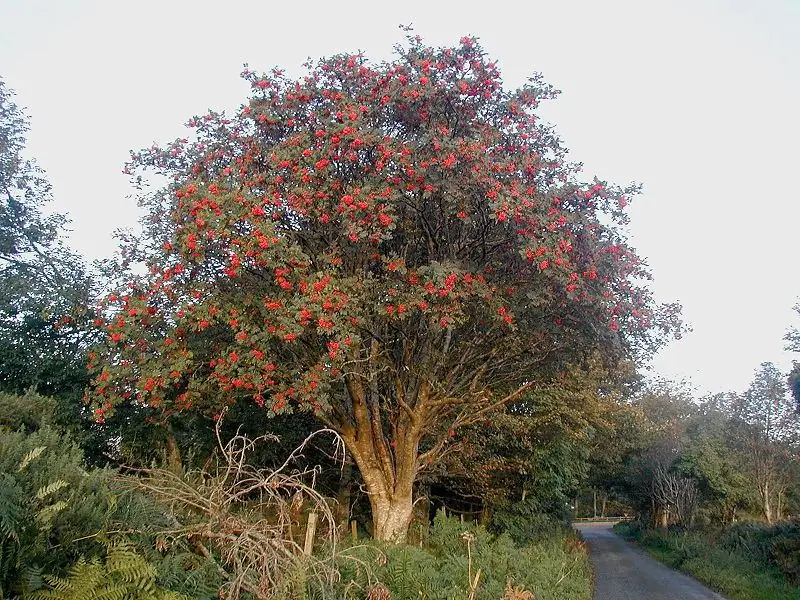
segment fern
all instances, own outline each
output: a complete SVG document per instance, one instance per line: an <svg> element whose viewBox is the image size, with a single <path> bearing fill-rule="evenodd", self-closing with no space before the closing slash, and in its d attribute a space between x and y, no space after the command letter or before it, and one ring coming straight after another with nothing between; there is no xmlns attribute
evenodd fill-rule
<svg viewBox="0 0 800 600"><path fill-rule="evenodd" d="M63 501L59 501L51 505L46 506L37 512L35 516L36 522L40 524L40 526L46 526L50 524L60 512L67 508L68 506L67 502Z"/></svg>
<svg viewBox="0 0 800 600"><path fill-rule="evenodd" d="M0 539L6 539L19 540L19 524L23 521L24 511L20 501L20 490L14 478L6 474L0 475L0 535Z"/></svg>
<svg viewBox="0 0 800 600"><path fill-rule="evenodd" d="M41 487L37 490L36 494L36 498L43 501L46 497L51 495L59 491L64 488L69 486L69 483L63 480L58 480L46 485Z"/></svg>
<svg viewBox="0 0 800 600"><path fill-rule="evenodd" d="M25 455L22 459L18 467L18 472L22 472L26 469L28 465L42 455L46 448L46 446L39 446L34 448Z"/></svg>
<svg viewBox="0 0 800 600"><path fill-rule="evenodd" d="M82 558L70 569L67 577L44 576L50 589L35 592L29 597L33 600L189 600L188 597L159 587L156 582L156 568L133 550L132 546L126 543L117 543L108 545L108 553L104 563L95 557L90 562Z"/></svg>

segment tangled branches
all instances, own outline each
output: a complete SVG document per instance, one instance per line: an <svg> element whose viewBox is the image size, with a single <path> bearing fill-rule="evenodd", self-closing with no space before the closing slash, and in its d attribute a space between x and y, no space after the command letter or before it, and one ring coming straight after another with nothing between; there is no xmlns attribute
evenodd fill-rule
<svg viewBox="0 0 800 600"><path fill-rule="evenodd" d="M276 469L259 469L247 463L247 457L258 443L277 440L276 436L266 435L253 439L238 435L226 443L222 443L218 426L217 433L220 455L215 468L181 475L167 469L143 469L135 477L124 477L124 485L144 491L170 508L170 518L175 526L158 537L157 547L163 550L184 539L194 551L215 562L226 583L221 590L221 597L236 599L245 592L260 600L291 596L314 577L323 585L331 583L339 576L330 560L318 559L306 554L298 540L303 514L316 515L308 520L320 523L319 531L335 554L337 541L334 517L325 499L314 487L318 468L293 468L306 446L317 436L331 434L335 436L336 456L341 455L341 439L332 430L321 430L312 434Z"/></svg>

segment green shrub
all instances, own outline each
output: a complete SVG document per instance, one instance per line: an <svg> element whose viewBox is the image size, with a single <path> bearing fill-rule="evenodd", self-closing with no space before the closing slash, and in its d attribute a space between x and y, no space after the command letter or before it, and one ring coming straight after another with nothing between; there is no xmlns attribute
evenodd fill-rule
<svg viewBox="0 0 800 600"><path fill-rule="evenodd" d="M81 451L69 438L45 423L32 433L0 429L0 588L5 594L20 593L40 583L40 574L47 572L57 573L77 561L82 554L94 554L102 549L101 545L80 538L97 533L103 526L113 508L113 500L108 488L109 473L102 471L87 472L83 469Z"/></svg>
<svg viewBox="0 0 800 600"><path fill-rule="evenodd" d="M591 595L590 569L586 552L575 536L551 537L526 546L518 546L506 532L494 537L484 527L463 523L440 512L435 518L429 535L427 548L404 545L386 545L370 543L346 549L340 555L337 563L342 576L335 593L327 597L362 599L366 588L380 581L391 590L393 600L445 600L468 598L471 584L480 573L475 593L476 600L497 600L502 597L508 583L532 592L537 600L589 599ZM320 590L315 590L314 597L325 597Z"/></svg>
<svg viewBox="0 0 800 600"><path fill-rule="evenodd" d="M82 558L70 569L67 577L44 576L49 588L30 594L31 600L102 600L116 598L127 600L190 600L186 596L163 589L156 584L157 569L148 562L126 543L109 544L106 558L102 561L96 558L88 561Z"/></svg>
<svg viewBox="0 0 800 600"><path fill-rule="evenodd" d="M800 587L793 586L800 561L800 528L797 523L784 523L770 527L754 523L736 524L723 531L711 530L670 531L642 528L640 524L630 523L617 525L614 529L620 534L637 541L658 559L691 575L734 600L772 600L778 598L789 600L800 600Z"/></svg>
<svg viewBox="0 0 800 600"><path fill-rule="evenodd" d="M630 521L620 521L613 526L613 531L621 537L631 540L638 540L640 539L645 528L642 522L638 520L632 520Z"/></svg>
<svg viewBox="0 0 800 600"><path fill-rule="evenodd" d="M563 522L550 514L543 513L536 502L526 501L512 504L496 511L492 516L491 530L495 532L507 532L518 545L525 545L554 536L563 536L567 530Z"/></svg>
<svg viewBox="0 0 800 600"><path fill-rule="evenodd" d="M172 590L197 599L217 597L220 576L211 562L176 544L167 551L159 552L154 548L155 532L173 527L168 511L143 494L119 489L116 472L106 469L85 469L82 452L71 436L48 423L48 400L35 395L16 397L0 394L0 567L0 598L26 597L45 588L48 578L69 590L70 582L78 571L83 574L99 572L113 564L119 554L107 556L107 539L112 531L128 531L125 544L136 549L137 560L144 561L158 583L166 582ZM13 419L14 401L20 407L19 415Z"/></svg>

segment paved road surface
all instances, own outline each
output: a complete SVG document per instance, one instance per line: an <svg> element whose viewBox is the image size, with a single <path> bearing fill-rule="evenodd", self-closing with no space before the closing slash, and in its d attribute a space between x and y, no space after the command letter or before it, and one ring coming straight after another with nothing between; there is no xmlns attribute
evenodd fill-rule
<svg viewBox="0 0 800 600"><path fill-rule="evenodd" d="M612 532L610 523L583 523L575 525L588 543L596 576L594 600L725 600L722 596L708 589L693 579L678 572L649 557L646 553L621 539Z"/></svg>

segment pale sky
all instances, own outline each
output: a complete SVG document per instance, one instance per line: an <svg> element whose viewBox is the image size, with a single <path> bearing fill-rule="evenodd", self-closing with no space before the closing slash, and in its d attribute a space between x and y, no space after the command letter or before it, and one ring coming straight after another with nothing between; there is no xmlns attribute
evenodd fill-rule
<svg viewBox="0 0 800 600"><path fill-rule="evenodd" d="M372 59L387 58L403 36L397 25L411 23L428 44L454 44L463 34L477 35L490 55L499 60L508 87L515 87L536 70L564 93L540 112L556 125L574 160L584 162L587 179L595 175L617 183L642 182L645 192L632 203L631 240L653 269L656 295L663 301L679 300L694 332L667 347L653 362L653 373L691 381L702 391L743 390L760 362L773 361L786 370L791 360L781 341L787 327L800 325L792 307L799 298L800 191L800 0L549 0L472 2L399 1L298 2L180 1L0 0L0 73L32 119L28 151L45 168L54 187L56 209L68 212L73 221L72 245L91 260L113 254L112 230L134 225L138 213L127 178L120 173L129 151L183 135L182 123L210 108L235 110L246 98L248 87L238 76L245 61L256 71L279 66L296 75L306 58L362 50Z"/></svg>

